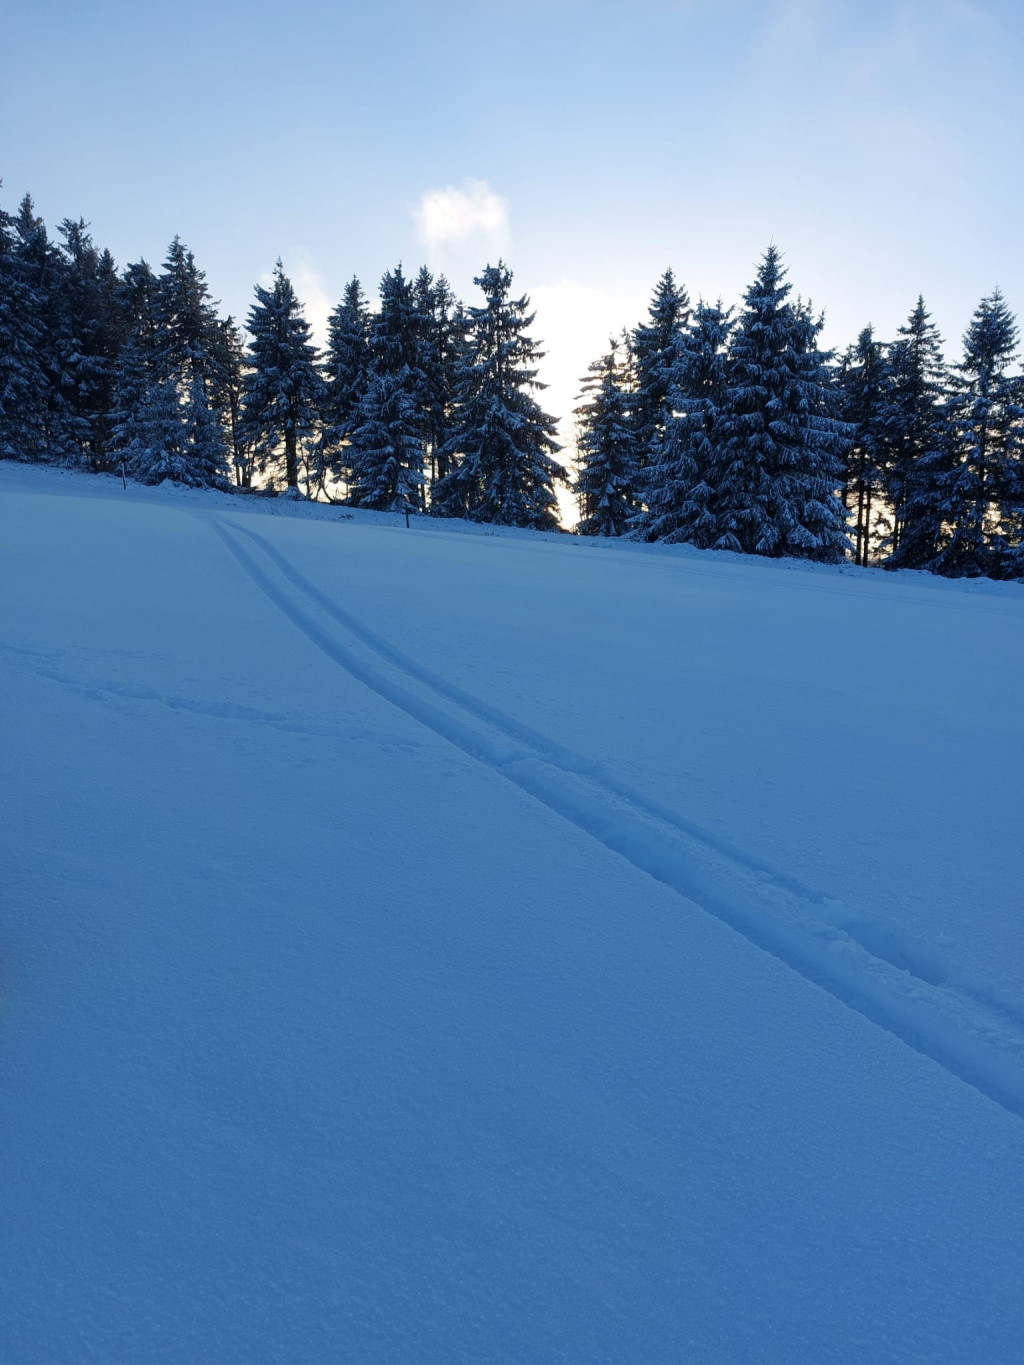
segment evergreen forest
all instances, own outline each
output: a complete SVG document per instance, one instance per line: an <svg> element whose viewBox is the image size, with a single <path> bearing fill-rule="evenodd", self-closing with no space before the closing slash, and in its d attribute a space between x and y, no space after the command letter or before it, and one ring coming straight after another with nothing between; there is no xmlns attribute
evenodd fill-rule
<svg viewBox="0 0 1024 1365"><path fill-rule="evenodd" d="M79 220L64 219L53 240L27 195L15 214L0 210L0 458L64 465L138 480L326 500L357 507L558 531L557 487L571 487L580 509L575 532L761 555L923 570L953 577L1024 578L1024 380L1017 365L1018 325L998 289L983 298L966 328L960 360L951 362L921 297L893 340L881 340L868 325L842 354L821 348L822 316L792 291L780 251L770 245L737 306L692 299L670 269L657 282L646 318L610 342L582 380L573 473L560 462L555 419L544 410L531 308L504 262L486 266L476 280L481 300L467 305L425 267L408 277L400 264L383 275L375 308L355 277L330 315L326 346L320 350L280 260L268 286L259 285L244 325L221 315L192 252L176 237L158 270L143 261L119 267Z"/></svg>

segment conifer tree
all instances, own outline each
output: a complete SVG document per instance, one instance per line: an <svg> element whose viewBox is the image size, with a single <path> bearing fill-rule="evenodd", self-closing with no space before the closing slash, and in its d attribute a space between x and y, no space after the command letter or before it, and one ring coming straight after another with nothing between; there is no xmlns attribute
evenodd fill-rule
<svg viewBox="0 0 1024 1365"><path fill-rule="evenodd" d="M981 301L964 336L964 358L954 382L950 410L955 442L951 463L936 476L935 502L943 525L943 542L935 559L928 567L946 576L1000 576L1007 571L1007 543L1004 506L1012 506L1024 455L1024 409L1019 378L1006 373L1016 354L1018 335L1016 323L998 289Z"/></svg>
<svg viewBox="0 0 1024 1365"><path fill-rule="evenodd" d="M57 440L62 457L70 463L90 463L94 469L105 468L106 414L110 405L116 358L123 340L123 326L117 303L119 282L112 256L96 248L83 220L65 219L58 229L63 239L55 254L50 319L50 348L56 367L54 402L61 432Z"/></svg>
<svg viewBox="0 0 1024 1365"><path fill-rule="evenodd" d="M380 282L380 310L370 319L370 346L373 366L377 372L384 371L396 375L406 368L409 374L409 383L418 385L423 380L419 365L421 350L420 343L423 319L417 304L413 282L406 278L400 265L385 273ZM417 396L410 387L410 393L415 402Z"/></svg>
<svg viewBox="0 0 1024 1365"><path fill-rule="evenodd" d="M420 397L421 401L424 454L430 473L430 490L447 472L443 453L449 436L457 374L464 342L465 322L461 309L445 277L434 279L424 266L417 276L414 286L414 301L419 317L419 350L417 366L422 376Z"/></svg>
<svg viewBox="0 0 1024 1365"><path fill-rule="evenodd" d="M13 220L15 231L15 252L18 275L30 293L39 336L36 354L44 376L44 416L45 434L41 458L58 463L75 461L76 453L73 437L69 435L62 366L65 347L62 345L59 288L62 265L59 252L50 241L45 224L36 214L31 197L26 193Z"/></svg>
<svg viewBox="0 0 1024 1365"><path fill-rule="evenodd" d="M117 362L109 422L111 431L108 449L112 464L121 463L128 476L141 483L156 484L166 479L201 487L205 479L193 477L188 458L186 433L182 409L176 385L157 376L151 349L137 336L131 336L124 345Z"/></svg>
<svg viewBox="0 0 1024 1365"><path fill-rule="evenodd" d="M137 335L130 335L122 347L115 368L111 406L107 415L110 431L107 449L113 465L123 461L126 469L141 462L145 449L143 428L149 404L154 377L145 346Z"/></svg>
<svg viewBox="0 0 1024 1365"><path fill-rule="evenodd" d="M226 483L226 460L221 427L209 403L202 380L195 376L183 398L175 381L160 377L152 350L139 336L133 336L124 345L117 362L109 420L108 462L112 467L122 461L127 475L140 482L153 485L167 479L193 487L223 487Z"/></svg>
<svg viewBox="0 0 1024 1365"><path fill-rule="evenodd" d="M354 506L404 513L420 510L422 503L422 449L420 432L421 418L407 381L408 369L404 366L395 373L383 368L372 373L368 387L356 409L359 423L352 436L350 501Z"/></svg>
<svg viewBox="0 0 1024 1365"><path fill-rule="evenodd" d="M542 356L528 331L534 320L527 297L510 298L512 274L500 260L496 266L488 266L474 282L484 291L485 305L468 309L469 329L468 352L460 367L453 428L444 452L451 470L438 484L432 509L440 515L466 517L477 521L547 530L558 528L555 482L565 480L564 470L552 457L558 450L554 419L543 412L532 393L546 387L537 381L536 363Z"/></svg>
<svg viewBox="0 0 1024 1365"><path fill-rule="evenodd" d="M884 346L875 340L872 327L868 326L862 330L855 344L845 353L837 378L841 396L841 416L850 428L850 442L844 462L843 502L854 523L854 563L867 566L871 555L873 535L873 517L877 516L882 496L882 480L887 461L886 407L888 400L889 370Z"/></svg>
<svg viewBox="0 0 1024 1365"><path fill-rule="evenodd" d="M157 279L152 269L145 260L129 264L125 269L115 294L115 300L121 319L124 338L133 337L148 357L154 357L157 349Z"/></svg>
<svg viewBox="0 0 1024 1365"><path fill-rule="evenodd" d="M938 481L951 460L950 431L947 409L948 387L939 334L926 309L920 296L905 326L900 328L897 340L889 347L887 399L883 416L888 457L883 479L892 517L885 568L923 568L935 559L942 533L942 518L938 503Z"/></svg>
<svg viewBox="0 0 1024 1365"><path fill-rule="evenodd" d="M28 461L45 459L47 455L48 378L43 359L45 336L42 300L19 249L20 241L15 218L0 208L0 458Z"/></svg>
<svg viewBox="0 0 1024 1365"><path fill-rule="evenodd" d="M317 465L320 487L324 485L328 472L336 480L348 479L349 468L347 448L351 442L354 430L356 408L367 387L370 363L369 336L370 314L360 281L353 276L329 319L328 344L323 366L322 430L317 452Z"/></svg>
<svg viewBox="0 0 1024 1365"><path fill-rule="evenodd" d="M670 393L678 386L683 339L691 316L689 296L684 286L678 285L672 270L667 269L657 284L649 310L648 321L637 326L633 331L632 348L636 380L636 390L633 401L633 418L636 466L641 471L656 459L671 411Z"/></svg>
<svg viewBox="0 0 1024 1365"><path fill-rule="evenodd" d="M159 338L156 359L158 375L177 384L182 395L190 393L194 382L198 379L208 397L215 384L218 323L215 304L211 299L204 272L197 267L193 253L176 236L171 243L162 271L156 282L154 305L155 328Z"/></svg>
<svg viewBox="0 0 1024 1365"><path fill-rule="evenodd" d="M646 508L634 521L634 532L647 541L688 542L706 549L715 543L717 528L714 506L715 459L722 408L726 398L727 378L726 348L731 328L730 314L720 302L711 305L701 300L690 328L680 339L678 357L667 399L671 411L666 419L663 434L645 473Z"/></svg>
<svg viewBox="0 0 1024 1365"><path fill-rule="evenodd" d="M91 454L94 470L107 470L110 466L107 449L110 434L108 416L112 395L117 358L128 334L120 303L122 280L110 251L104 248L100 253L97 268L95 291L99 312L97 325L94 334L98 354L103 360L102 380L98 387L96 403L97 409L93 422Z"/></svg>
<svg viewBox="0 0 1024 1365"><path fill-rule="evenodd" d="M1024 579L1024 451L1020 448L1024 441L1024 418L1020 418L1015 430L1016 449L1011 459L1007 461L1004 486L1001 491L999 532L996 541L996 555L994 571L1002 578ZM1017 375L1013 392L1017 408L1024 413L1024 376Z"/></svg>
<svg viewBox="0 0 1024 1365"><path fill-rule="evenodd" d="M838 493L842 475L841 459L847 437L845 425L834 416L835 403L826 357L816 346L822 324L805 305L786 302L790 290L778 249L770 246L746 295L729 348L726 389L717 426L713 481L717 524L715 547L772 556L790 555L828 562L840 561L848 546L844 509Z"/></svg>
<svg viewBox="0 0 1024 1365"><path fill-rule="evenodd" d="M310 327L280 260L276 262L271 288L255 287L257 301L251 308L247 324L250 335L249 368L243 383L243 431L251 443L261 472L274 467L283 455L286 486L297 491L300 463L305 461L316 434L316 418L322 392Z"/></svg>
<svg viewBox="0 0 1024 1365"><path fill-rule="evenodd" d="M228 482L228 462L223 430L207 393L206 384L200 375L194 374L183 401L184 454L188 467L186 480L196 486L225 486Z"/></svg>
<svg viewBox="0 0 1024 1365"><path fill-rule="evenodd" d="M58 246L50 242L44 222L36 215L30 196L23 197L16 219L7 219L14 232L11 241L13 274L30 297L36 338L32 352L43 379L45 437L38 458L72 464L101 464L105 411L109 404L114 360L120 340L115 298L117 279L112 257L96 249L82 221L64 220L59 231L64 239Z"/></svg>
<svg viewBox="0 0 1024 1365"><path fill-rule="evenodd" d="M191 486L202 486L205 480L193 476L188 453L186 430L177 388L172 382L150 376L144 388L141 407L130 431L129 443L122 456L128 477L145 484L156 484L168 480Z"/></svg>
<svg viewBox="0 0 1024 1365"><path fill-rule="evenodd" d="M143 426L150 399L150 391L156 380L156 363L158 340L156 317L157 278L144 260L127 266L115 296L124 338L113 369L111 404L106 417L108 436L106 453L108 464L113 467L124 461L125 470L138 459L144 449Z"/></svg>
<svg viewBox="0 0 1024 1365"><path fill-rule="evenodd" d="M424 376L419 364L423 321L416 304L413 283L405 278L401 265L383 275L380 287L380 310L370 321L370 362L367 385L353 415L354 427L349 455L351 488L350 499L354 505L383 510L392 510L400 487L415 500L416 511L424 508L424 453L422 412ZM387 441L381 438L385 427L391 432ZM395 460L408 462L398 471Z"/></svg>
<svg viewBox="0 0 1024 1365"><path fill-rule="evenodd" d="M624 376L625 362L621 356L622 344L611 338L608 352L590 365L582 386L582 403L577 409L577 476L574 487L581 515L575 531L582 535L622 536L638 508L635 489L636 475L629 394Z"/></svg>
<svg viewBox="0 0 1024 1365"><path fill-rule="evenodd" d="M224 334L203 273L198 267L193 254L176 236L170 245L161 275L157 278L153 304L154 324L154 363L156 379L175 385L181 405L181 418L186 432L184 451L192 479L222 483L227 473L227 444L217 403L230 380L221 367L230 361Z"/></svg>
<svg viewBox="0 0 1024 1365"><path fill-rule="evenodd" d="M232 317L218 320L213 342L213 383L210 398L213 409L218 415L224 439L225 449L234 473L235 482L240 487L251 487L254 462L254 451L243 421L243 394L245 363L244 346L240 330Z"/></svg>

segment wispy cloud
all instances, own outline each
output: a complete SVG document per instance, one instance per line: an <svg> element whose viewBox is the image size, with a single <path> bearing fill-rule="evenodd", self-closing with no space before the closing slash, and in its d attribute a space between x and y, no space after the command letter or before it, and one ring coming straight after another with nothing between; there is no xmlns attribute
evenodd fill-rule
<svg viewBox="0 0 1024 1365"><path fill-rule="evenodd" d="M508 238L508 208L505 200L484 181L465 181L461 188L452 187L430 190L423 194L413 213L416 229L422 241L430 247L461 243L482 237L500 248Z"/></svg>

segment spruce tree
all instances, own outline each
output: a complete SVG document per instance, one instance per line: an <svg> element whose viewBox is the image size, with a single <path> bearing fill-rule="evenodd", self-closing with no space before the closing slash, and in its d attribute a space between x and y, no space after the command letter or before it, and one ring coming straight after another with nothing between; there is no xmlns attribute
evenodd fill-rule
<svg viewBox="0 0 1024 1365"><path fill-rule="evenodd" d="M393 270L385 272L379 285L380 309L372 318L370 326L370 343L373 361L377 368L396 375L405 367L413 377L419 378L420 337L422 328L422 317L417 305L413 282L406 278L400 262Z"/></svg>
<svg viewBox="0 0 1024 1365"><path fill-rule="evenodd" d="M191 486L203 486L206 480L193 474L181 404L176 386L168 380L163 380L150 376L144 389L141 407L122 457L128 476L143 484L156 484L167 480Z"/></svg>
<svg viewBox="0 0 1024 1365"><path fill-rule="evenodd" d="M360 281L353 276L329 319L328 344L323 366L322 429L317 451L317 467L320 486L324 486L328 473L336 480L347 480L349 476L348 448L354 432L356 408L367 387L370 363L369 336L370 314Z"/></svg>
<svg viewBox="0 0 1024 1365"><path fill-rule="evenodd" d="M157 345L157 279L152 269L144 259L126 266L116 291L115 300L121 319L124 338L134 337L148 357L155 357Z"/></svg>
<svg viewBox="0 0 1024 1365"><path fill-rule="evenodd" d="M82 220L63 220L60 244L53 244L28 195L24 196L16 218L6 220L13 229L12 248L14 273L31 298L36 340L32 350L44 378L45 408L45 436L40 457L60 463L101 465L105 428L105 411L109 407L114 362L121 338L116 297L118 280L110 253L97 251Z"/></svg>
<svg viewBox="0 0 1024 1365"><path fill-rule="evenodd" d="M154 302L154 322L159 339L156 356L159 377L176 383L183 395L190 393L196 379L201 383L208 397L216 381L216 357L218 326L216 307L210 296L204 272L197 267L193 253L176 237L171 242L161 275L157 278Z"/></svg>
<svg viewBox="0 0 1024 1365"><path fill-rule="evenodd" d="M122 464L126 475L141 483L157 484L166 479L192 486L201 486L208 480L193 474L188 456L188 443L182 408L176 384L158 377L150 345L136 334L125 342L117 362L110 415L109 455L112 465Z"/></svg>
<svg viewBox="0 0 1024 1365"><path fill-rule="evenodd" d="M122 461L127 475L140 482L153 485L166 479L193 487L224 487L227 481L223 435L218 419L208 400L202 380L195 376L184 397L175 381L161 377L150 344L135 335L124 344L116 366L109 421L108 462L112 468Z"/></svg>
<svg viewBox="0 0 1024 1365"><path fill-rule="evenodd" d="M279 258L275 266L271 288L255 287L257 301L251 308L247 324L250 335L249 368L243 383L243 427L245 438L251 442L260 471L276 468L283 454L286 487L297 490L300 466L306 460L316 435L316 420L321 394L321 381L316 364L316 351L301 306Z"/></svg>
<svg viewBox="0 0 1024 1365"><path fill-rule="evenodd" d="M453 410L454 395L464 339L465 327L461 308L444 276L434 279L424 266L418 274L414 286L414 301L419 317L419 342L417 366L422 376L420 395L424 454L430 473L430 490L447 473L443 453L447 443Z"/></svg>
<svg viewBox="0 0 1024 1365"><path fill-rule="evenodd" d="M57 463L75 462L77 455L74 433L70 431L63 368L67 348L62 333L60 286L63 267L59 251L51 242L44 222L36 213L30 196L25 194L13 221L18 275L30 294L39 336L36 355L44 376L44 418L45 434L40 458Z"/></svg>
<svg viewBox="0 0 1024 1365"><path fill-rule="evenodd" d="M351 488L350 500L354 505L390 511L401 487L415 501L416 511L424 507L423 374L420 364L423 319L417 306L412 282L405 278L401 265L383 275L380 287L380 311L370 320L370 362L367 385L353 415L353 432L349 455ZM406 461L401 470L395 470L395 460ZM385 427L392 433L388 440L381 438Z"/></svg>
<svg viewBox="0 0 1024 1365"><path fill-rule="evenodd" d="M422 469L421 418L407 381L408 369L404 366L395 373L383 368L371 375L369 385L356 409L358 424L352 435L350 501L354 506L409 514L422 508Z"/></svg>
<svg viewBox="0 0 1024 1365"><path fill-rule="evenodd" d="M688 542L706 549L715 543L717 526L714 507L715 457L727 384L726 348L731 328L730 313L718 302L710 304L700 301L691 327L680 340L677 364L667 398L671 409L645 478L647 508L634 521L634 532L647 541Z"/></svg>
<svg viewBox="0 0 1024 1365"><path fill-rule="evenodd" d="M105 467L106 413L110 406L116 358L123 340L123 326L116 300L120 283L111 255L96 248L83 220L64 219L58 231L63 239L54 255L50 315L50 350L56 366L55 419L61 431L57 440L63 460L77 464L87 463L97 470Z"/></svg>
<svg viewBox="0 0 1024 1365"><path fill-rule="evenodd" d="M855 344L845 353L837 378L841 396L841 416L850 428L850 442L844 462L843 502L854 523L854 563L867 566L870 559L874 535L873 524L881 507L883 472L887 463L886 405L888 401L889 369L884 346L875 340L872 327L862 329Z"/></svg>
<svg viewBox="0 0 1024 1365"><path fill-rule="evenodd" d="M1005 467L1005 483L1000 492L1000 520L998 536L995 543L996 552L995 571L1000 577L1024 579L1024 448L1024 416L1016 429L1017 445ZM1014 385L1013 395L1018 409L1024 414L1024 376L1018 375Z"/></svg>
<svg viewBox="0 0 1024 1365"><path fill-rule="evenodd" d="M228 462L223 430L208 395L206 385L202 377L196 373L192 379L183 401L184 452L188 467L187 480L195 486L227 486Z"/></svg>
<svg viewBox="0 0 1024 1365"><path fill-rule="evenodd" d="M254 451L243 421L243 394L245 363L244 345L241 333L232 316L218 321L213 341L213 383L210 397L213 409L218 415L229 462L234 471L235 482L240 487L251 488L254 460Z"/></svg>
<svg viewBox="0 0 1024 1365"><path fill-rule="evenodd" d="M532 394L546 387L537 381L536 363L542 356L528 331L534 320L527 297L510 298L512 274L500 260L496 266L487 266L474 282L484 291L485 305L468 309L469 329L468 352L460 367L453 427L444 452L451 465L448 475L438 483L432 509L439 515L467 517L476 521L546 530L558 528L555 482L565 480L564 470L552 457L560 448L555 438L555 420L543 411Z"/></svg>
<svg viewBox="0 0 1024 1365"><path fill-rule="evenodd" d="M577 409L577 475L574 486L580 513L576 531L582 535L622 536L625 532L638 507L635 490L636 472L633 460L634 448L629 395L624 378L619 342L611 338L608 352L590 365L582 386L582 403Z"/></svg>
<svg viewBox="0 0 1024 1365"><path fill-rule="evenodd" d="M162 273L157 280L154 300L155 338L154 364L157 379L174 385L179 396L186 435L184 449L192 479L222 483L227 475L227 444L217 400L223 396L227 377L220 368L230 360L225 349L225 339L203 272L198 268L193 254L176 236L170 245Z"/></svg>
<svg viewBox="0 0 1024 1365"><path fill-rule="evenodd" d="M641 471L656 460L672 409L670 395L679 384L679 369L684 336L690 319L690 300L685 287L677 284L672 269L667 269L657 284L649 310L648 321L637 326L633 332L632 347L636 387L632 408L635 448L634 461Z"/></svg>
<svg viewBox="0 0 1024 1365"><path fill-rule="evenodd" d="M1018 333L1016 322L998 289L981 301L964 336L964 359L953 382L950 409L954 441L952 462L937 474L935 502L943 525L943 543L929 567L946 576L1002 576L1007 570L1009 557L1005 507L1012 507L1024 453L1024 415L1020 379L1006 372L1016 356Z"/></svg>
<svg viewBox="0 0 1024 1365"><path fill-rule="evenodd" d="M145 450L144 427L154 378L146 347L137 336L133 335L127 339L120 352L115 367L111 406L108 413L109 435L107 447L110 460L114 466L123 461L126 469L130 466L134 469L141 466Z"/></svg>
<svg viewBox="0 0 1024 1365"><path fill-rule="evenodd" d="M847 438L845 425L834 416L836 403L826 357L816 346L822 324L805 305L786 302L790 292L778 249L770 246L748 291L729 347L726 386L716 430L713 479L716 521L715 547L771 556L789 555L829 562L839 562L848 547L844 508L838 494L842 473L841 459Z"/></svg>
<svg viewBox="0 0 1024 1365"><path fill-rule="evenodd" d="M152 388L157 379L156 365L158 341L156 314L157 281L145 260L127 265L115 297L123 334L123 341L113 371L111 404L106 417L108 436L106 449L108 464L113 468L123 462L126 472L129 466L141 468L145 445L143 429L150 403Z"/></svg>
<svg viewBox="0 0 1024 1365"><path fill-rule="evenodd" d="M27 269L19 247L20 241L15 218L0 208L0 458L27 461L44 460L47 456L47 415L49 404L49 381L44 362L45 329L41 296Z"/></svg>
<svg viewBox="0 0 1024 1365"><path fill-rule="evenodd" d="M97 411L93 422L91 453L94 470L106 470L111 467L107 448L110 432L108 414L112 398L113 385L117 359L127 336L127 330L120 303L122 280L113 257L107 248L100 252L96 275L96 295L99 307L98 323L94 334L98 353L103 359L103 377L97 393Z"/></svg>
<svg viewBox="0 0 1024 1365"><path fill-rule="evenodd" d="M888 459L882 476L891 514L885 568L924 568L935 560L942 534L942 515L938 505L938 484L951 459L951 431L947 411L948 387L939 334L926 309L921 296L888 352L889 381L883 418Z"/></svg>
<svg viewBox="0 0 1024 1365"><path fill-rule="evenodd" d="M431 503L436 490L452 471L454 455L452 442L456 424L460 387L463 383L467 366L471 364L473 343L470 318L464 303L457 301L444 340L442 380L445 390L446 408L443 429L437 431L437 442L432 451Z"/></svg>

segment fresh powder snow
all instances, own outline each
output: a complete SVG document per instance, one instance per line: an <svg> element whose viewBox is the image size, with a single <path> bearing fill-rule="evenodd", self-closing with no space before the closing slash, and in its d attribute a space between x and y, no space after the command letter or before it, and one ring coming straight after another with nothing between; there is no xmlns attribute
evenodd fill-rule
<svg viewBox="0 0 1024 1365"><path fill-rule="evenodd" d="M514 531L177 488L0 464L0 676L3 720L0 903L0 1361L16 1365L98 1362L782 1362L1019 1362L1024 1348L1024 934L1020 784L1024 746L1024 588Z"/></svg>

